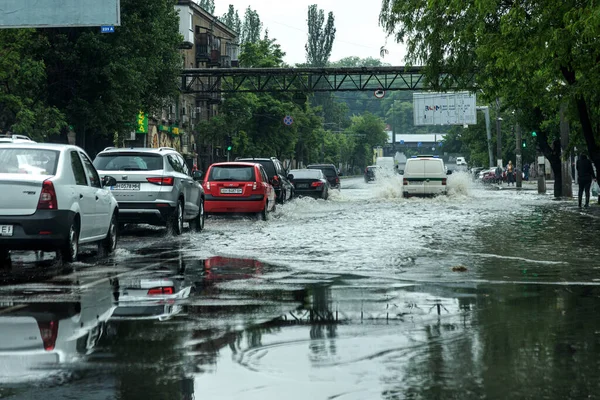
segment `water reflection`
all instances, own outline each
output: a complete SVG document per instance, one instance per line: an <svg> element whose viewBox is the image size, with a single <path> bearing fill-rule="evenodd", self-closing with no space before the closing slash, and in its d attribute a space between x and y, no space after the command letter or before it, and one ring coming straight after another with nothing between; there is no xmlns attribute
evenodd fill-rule
<svg viewBox="0 0 600 400"><path fill-rule="evenodd" d="M89 290L66 294L66 290L44 292L40 290L36 291L36 296L43 296L46 301L34 303L12 303L4 300L0 309L0 381L7 383L16 383L53 377L61 371L66 371L68 366L83 360L84 356L91 354L99 340L105 331L106 323L112 315L114 308L112 288L109 281L105 280L99 283ZM64 301L65 296L70 300ZM57 297L53 302L53 297Z"/></svg>

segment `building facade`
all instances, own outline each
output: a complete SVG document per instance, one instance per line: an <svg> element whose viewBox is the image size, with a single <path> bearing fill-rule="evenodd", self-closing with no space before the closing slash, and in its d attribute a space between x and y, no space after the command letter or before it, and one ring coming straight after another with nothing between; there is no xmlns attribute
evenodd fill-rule
<svg viewBox="0 0 600 400"><path fill-rule="evenodd" d="M221 143L216 143L195 129L199 121L208 121L219 113L222 97L220 93L208 95L182 93L176 100L157 115L139 115L135 136L132 132L131 139L136 141L136 145L155 148L162 147L173 147L183 155L191 168L205 169L208 165L222 157ZM237 67L239 50L238 34L191 0L179 0L175 7L179 15L179 30L184 39L180 48L182 69L199 68L228 68Z"/></svg>

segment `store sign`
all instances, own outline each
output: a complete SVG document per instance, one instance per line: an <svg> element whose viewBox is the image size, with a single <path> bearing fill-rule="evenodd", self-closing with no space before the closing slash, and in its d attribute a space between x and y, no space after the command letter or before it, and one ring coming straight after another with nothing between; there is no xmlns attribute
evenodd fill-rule
<svg viewBox="0 0 600 400"><path fill-rule="evenodd" d="M144 112L140 111L140 112L137 117L136 126L136 133L145 134L149 133L148 132L148 118L145 114Z"/></svg>

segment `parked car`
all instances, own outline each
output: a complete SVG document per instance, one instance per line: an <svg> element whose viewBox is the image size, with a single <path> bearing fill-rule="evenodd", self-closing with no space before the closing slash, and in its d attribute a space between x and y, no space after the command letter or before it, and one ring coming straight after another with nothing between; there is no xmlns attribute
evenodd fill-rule
<svg viewBox="0 0 600 400"><path fill-rule="evenodd" d="M269 212L276 211L276 200L275 191L269 180L266 172L262 164L245 162L224 162L210 165L203 182L206 195L205 205L207 213L212 214L237 213L256 213L261 219L266 220Z"/></svg>
<svg viewBox="0 0 600 400"><path fill-rule="evenodd" d="M3 143L36 143L36 142L32 140L32 139L25 135L12 134L10 135L1 135L0 138L0 144Z"/></svg>
<svg viewBox="0 0 600 400"><path fill-rule="evenodd" d="M375 175L377 167L377 166L372 165L374 166L368 166L365 168L364 177L366 183L370 182L375 180Z"/></svg>
<svg viewBox="0 0 600 400"><path fill-rule="evenodd" d="M414 156L407 160L405 167L403 178L403 191L404 197L417 196L424 196L447 195L447 176L453 172L446 170L443 160L437 156L423 155L420 156Z"/></svg>
<svg viewBox="0 0 600 400"><path fill-rule="evenodd" d="M9 250L33 250L56 251L61 255L63 260L69 262L77 259L80 245L98 242L100 251L107 253L114 251L117 244L119 207L116 200L108 188L116 184L116 180L109 176L100 177L86 153L80 147L58 144L35 144L8 143L0 145L0 254L1 261L7 259Z"/></svg>
<svg viewBox="0 0 600 400"><path fill-rule="evenodd" d="M340 178L338 177L342 176L342 173L338 171L334 164L312 164L307 166L308 169L320 169L324 173L328 180L331 188L337 189L341 188Z"/></svg>
<svg viewBox="0 0 600 400"><path fill-rule="evenodd" d="M287 177L288 173L283 167L281 163L277 158L272 157L270 158L237 158L236 161L245 162L257 163L261 164L264 168L270 183L271 183L275 190L277 201L282 204L292 199L294 194L294 187L288 179Z"/></svg>
<svg viewBox="0 0 600 400"><path fill-rule="evenodd" d="M118 180L110 188L119 203L119 223L144 223L166 227L172 234L179 235L183 232L184 221L189 221L191 228L198 232L203 230L205 221L204 202L205 195L201 183L201 172L197 171L192 174L183 157L175 149L162 147L157 149L149 148L108 148L98 154L93 163L101 174L112 174Z"/></svg>
<svg viewBox="0 0 600 400"><path fill-rule="evenodd" d="M317 169L297 169L289 171L288 179L291 181L295 188L295 196L308 196L327 200L329 196L329 183L326 177L322 171Z"/></svg>

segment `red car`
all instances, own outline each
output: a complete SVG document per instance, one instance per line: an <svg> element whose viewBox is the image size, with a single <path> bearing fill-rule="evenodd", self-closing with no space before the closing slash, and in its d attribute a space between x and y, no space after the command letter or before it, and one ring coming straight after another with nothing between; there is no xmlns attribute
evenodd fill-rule
<svg viewBox="0 0 600 400"><path fill-rule="evenodd" d="M224 162L211 165L206 173L203 184L205 192L205 212L209 214L230 213L256 213L260 219L267 220L269 212L275 211L275 191L268 179L264 167L260 164L245 162Z"/></svg>

